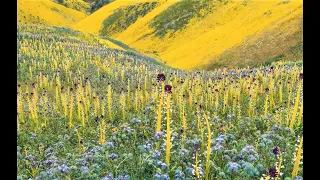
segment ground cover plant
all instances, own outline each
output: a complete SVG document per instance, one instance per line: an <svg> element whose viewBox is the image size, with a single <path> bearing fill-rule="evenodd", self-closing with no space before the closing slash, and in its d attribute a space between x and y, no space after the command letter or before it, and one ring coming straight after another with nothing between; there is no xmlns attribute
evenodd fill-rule
<svg viewBox="0 0 320 180"><path fill-rule="evenodd" d="M150 58L132 52L102 47L89 36L84 36L78 32L65 28L52 27L41 25L18 25L17 40L17 91L17 179L99 179L108 180L141 179L173 179L177 180L188 179L234 179L238 180L251 179L300 180L303 176L303 82L302 63L289 63L281 61L264 66L250 68L218 69L213 71L199 70L190 71L171 68L159 63Z"/></svg>

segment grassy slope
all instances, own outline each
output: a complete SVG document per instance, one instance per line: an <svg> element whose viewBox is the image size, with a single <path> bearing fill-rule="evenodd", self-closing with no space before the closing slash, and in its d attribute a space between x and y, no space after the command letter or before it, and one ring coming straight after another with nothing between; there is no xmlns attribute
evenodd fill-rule
<svg viewBox="0 0 320 180"><path fill-rule="evenodd" d="M61 26L61 28L65 27L69 27L73 24L86 17L84 13L68 8L54 2L45 0L36 1L26 0L18 0L18 24L41 24L57 26ZM95 41L96 41L104 47L113 48L113 49L126 50L109 40L98 38L95 34L95 37L89 37ZM81 40L92 35L82 33L81 37L83 37ZM79 38L78 36L73 38Z"/></svg>
<svg viewBox="0 0 320 180"><path fill-rule="evenodd" d="M89 3L82 0L66 0L62 3L58 3L60 2L57 0L51 0L62 5L68 8L69 8L85 13L89 12L90 8L90 7Z"/></svg>
<svg viewBox="0 0 320 180"><path fill-rule="evenodd" d="M90 0L92 1L90 7L91 5L90 9L90 13L93 13L101 8L106 5L116 0Z"/></svg>
<svg viewBox="0 0 320 180"><path fill-rule="evenodd" d="M109 36L119 33L120 33L130 26L130 25L136 23L137 19L144 16L151 11L157 6L157 2L144 2L142 3L138 3L134 5L125 6L118 9L110 16L104 20L102 28L100 31L100 35Z"/></svg>
<svg viewBox="0 0 320 180"><path fill-rule="evenodd" d="M114 37L115 38L130 45L147 35L149 34L153 34L155 30L148 28L148 24L158 15L172 5L180 1L164 1L166 2L162 3L153 10L147 14L143 17L138 19L135 23L128 27L126 30ZM149 55L155 57L155 56L147 51L143 50L141 52L145 52Z"/></svg>
<svg viewBox="0 0 320 180"><path fill-rule="evenodd" d="M150 2L155 0L136 0L132 1L124 0L118 0L108 4L92 14L75 25L74 24L73 28L84 31L85 32L97 34L100 30L102 27L104 20L108 18L111 14L112 15L114 11L120 8L120 7L127 6L143 2Z"/></svg>
<svg viewBox="0 0 320 180"><path fill-rule="evenodd" d="M157 36L156 32L160 30L151 27L152 21L159 13L166 13L166 8L174 4L178 7L175 1L168 1L152 11L132 25L123 32L113 38L121 41L138 50L148 53L156 54L170 66L186 69L208 66L210 67L220 61L220 56L225 65L234 65L244 60L242 59L248 55L252 55L249 64L255 61L260 63L268 61L273 57L279 56L284 53L290 52L292 48L298 47L302 42L298 35L302 28L301 24L302 10L302 1L296 0L286 2L282 0L263 1L257 0L255 1L238 1L228 2L224 1L220 2L215 1L214 5L213 12L203 18L196 17L190 20L183 28L172 33L170 31L164 36ZM274 49L280 44L284 46L276 50ZM241 54L240 50L249 51L245 54ZM161 15L164 17L170 17L170 14ZM260 48L253 48L258 45Z"/></svg>
<svg viewBox="0 0 320 180"><path fill-rule="evenodd" d="M125 49L117 45L109 40L102 39L100 38L96 35L84 33L80 31L78 31L68 28L43 25L35 24L21 24L23 25L18 25L17 34L18 32L18 37L23 36L27 36L31 34L37 34L39 33L45 36L55 37L59 39L61 37L75 40L76 42L81 41L98 46L100 46L103 48L108 48L121 50L126 51Z"/></svg>
<svg viewBox="0 0 320 180"><path fill-rule="evenodd" d="M31 0L18 0L18 24L45 24L49 25L69 27L73 24L85 18L87 15L83 13L63 6L54 2L47 0L39 0L35 1Z"/></svg>

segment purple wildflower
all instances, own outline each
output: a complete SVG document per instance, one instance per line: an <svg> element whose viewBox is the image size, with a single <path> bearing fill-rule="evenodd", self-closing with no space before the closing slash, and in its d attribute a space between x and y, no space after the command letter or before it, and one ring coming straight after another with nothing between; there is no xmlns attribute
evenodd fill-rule
<svg viewBox="0 0 320 180"><path fill-rule="evenodd" d="M299 75L299 79L302 80L303 78L303 73L300 73Z"/></svg>
<svg viewBox="0 0 320 180"><path fill-rule="evenodd" d="M109 174L101 179L102 180L113 180L114 178L113 179L113 175L114 174L110 173Z"/></svg>
<svg viewBox="0 0 320 180"><path fill-rule="evenodd" d="M89 160L90 162L93 158L93 153L89 152L84 154L85 159Z"/></svg>
<svg viewBox="0 0 320 180"><path fill-rule="evenodd" d="M164 132L160 131L161 132L156 132L154 138L156 140L157 140L162 137L164 136Z"/></svg>
<svg viewBox="0 0 320 180"><path fill-rule="evenodd" d="M159 73L157 76L157 80L158 82L162 82L166 80L166 78L164 74L163 73Z"/></svg>
<svg viewBox="0 0 320 180"><path fill-rule="evenodd" d="M183 156L184 155L188 153L189 151L186 149L181 149L179 153L179 155Z"/></svg>
<svg viewBox="0 0 320 180"><path fill-rule="evenodd" d="M276 145L273 149L273 153L276 155L279 155L280 153L280 148L277 146Z"/></svg>
<svg viewBox="0 0 320 180"><path fill-rule="evenodd" d="M87 172L88 174L89 170L87 166L82 166L81 169L82 173L86 174Z"/></svg>
<svg viewBox="0 0 320 180"><path fill-rule="evenodd" d="M230 173L237 173L240 167L240 165L238 163L234 162L229 162L226 167L227 167L227 172Z"/></svg>
<svg viewBox="0 0 320 180"><path fill-rule="evenodd" d="M157 161L157 163L156 163L158 167L159 167L163 170L167 169L168 166L163 162L161 161Z"/></svg>
<svg viewBox="0 0 320 180"><path fill-rule="evenodd" d="M130 176L128 175L119 175L118 177L113 180L130 180Z"/></svg>
<svg viewBox="0 0 320 180"><path fill-rule="evenodd" d="M69 167L67 165L63 164L63 165L57 167L57 168L60 172L67 173L69 171Z"/></svg>
<svg viewBox="0 0 320 180"><path fill-rule="evenodd" d="M303 180L303 177L299 176L295 176L293 180Z"/></svg>
<svg viewBox="0 0 320 180"><path fill-rule="evenodd" d="M171 89L172 91L172 86L170 85L165 85L165 87L164 88L166 93L172 93L172 92Z"/></svg>
<svg viewBox="0 0 320 180"><path fill-rule="evenodd" d="M269 176L274 178L278 176L278 173L276 168L269 168L268 171L268 175L271 175Z"/></svg>
<svg viewBox="0 0 320 180"><path fill-rule="evenodd" d="M161 156L161 152L157 150L155 150L153 154L154 159L155 158L159 158Z"/></svg>
<svg viewBox="0 0 320 180"><path fill-rule="evenodd" d="M181 170L177 169L175 172L175 176L174 174L175 180L181 180L185 179L185 175Z"/></svg>
<svg viewBox="0 0 320 180"><path fill-rule="evenodd" d="M241 150L242 155L243 154L247 154L246 153L250 154L251 153L255 153L254 148L253 146L247 145Z"/></svg>
<svg viewBox="0 0 320 180"><path fill-rule="evenodd" d="M215 142L218 143L223 143L225 140L225 136L223 135L219 135L218 138L216 138Z"/></svg>
<svg viewBox="0 0 320 180"><path fill-rule="evenodd" d="M38 135L34 134L33 134L29 137L32 139L33 139Z"/></svg>
<svg viewBox="0 0 320 180"><path fill-rule="evenodd" d="M147 140L144 146L143 144L143 148L147 151L150 151L152 148L152 144L148 141Z"/></svg>
<svg viewBox="0 0 320 180"><path fill-rule="evenodd" d="M194 149L192 153L192 156L194 156L194 155L200 148L199 144L195 144L194 147Z"/></svg>
<svg viewBox="0 0 320 180"><path fill-rule="evenodd" d="M222 149L224 147L220 145L222 144L217 143L219 144L217 144L212 148L217 151L218 151Z"/></svg>
<svg viewBox="0 0 320 180"><path fill-rule="evenodd" d="M114 143L112 142L107 142L104 144L108 147L106 148L111 148L109 149L114 148Z"/></svg>
<svg viewBox="0 0 320 180"><path fill-rule="evenodd" d="M117 154L113 153L111 153L111 155L110 153L108 157L113 160L114 159L115 159L119 156Z"/></svg>

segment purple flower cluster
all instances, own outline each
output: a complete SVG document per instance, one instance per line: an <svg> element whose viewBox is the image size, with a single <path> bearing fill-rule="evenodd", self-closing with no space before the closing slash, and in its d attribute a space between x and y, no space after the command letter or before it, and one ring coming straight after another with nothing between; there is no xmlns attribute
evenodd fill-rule
<svg viewBox="0 0 320 180"><path fill-rule="evenodd" d="M169 176L166 174L162 174L159 172L157 172L154 176L155 179L158 180L170 180Z"/></svg>
<svg viewBox="0 0 320 180"><path fill-rule="evenodd" d="M188 153L190 152L186 149L181 149L179 153L179 155L183 156L187 154Z"/></svg>
<svg viewBox="0 0 320 180"><path fill-rule="evenodd" d="M159 73L157 76L157 80L158 82L162 82L166 80L166 78L164 74L163 73Z"/></svg>
<svg viewBox="0 0 320 180"><path fill-rule="evenodd" d="M170 85L165 85L164 89L166 93L172 93L172 92L171 89L172 91L172 86Z"/></svg>
<svg viewBox="0 0 320 180"><path fill-rule="evenodd" d="M156 149L153 153L153 158L157 159L161 157L161 152L157 150Z"/></svg>
<svg viewBox="0 0 320 180"><path fill-rule="evenodd" d="M119 157L118 156L118 155L114 153L112 153L108 155L108 159L109 158L113 160Z"/></svg>
<svg viewBox="0 0 320 180"><path fill-rule="evenodd" d="M226 166L228 174L229 173L237 173L239 170L241 166L237 163L235 162L229 162Z"/></svg>
<svg viewBox="0 0 320 180"><path fill-rule="evenodd" d="M154 138L156 140L157 140L164 136L165 135L164 132L160 131L158 132L156 132Z"/></svg>
<svg viewBox="0 0 320 180"><path fill-rule="evenodd" d="M92 161L93 157L93 153L91 152L86 152L88 153L84 153L84 158L89 161Z"/></svg>
<svg viewBox="0 0 320 180"><path fill-rule="evenodd" d="M157 161L156 163L157 167L162 168L160 169L165 170L169 167L166 165L167 164L161 161Z"/></svg>
<svg viewBox="0 0 320 180"><path fill-rule="evenodd" d="M108 149L110 149L114 148L114 143L112 142L106 142L105 145L106 145Z"/></svg>
<svg viewBox="0 0 320 180"><path fill-rule="evenodd" d="M280 153L280 149L277 145L276 147L274 147L272 151L275 155L279 155Z"/></svg>
<svg viewBox="0 0 320 180"><path fill-rule="evenodd" d="M247 145L241 150L241 154L246 154L257 153L254 151L254 147L249 145Z"/></svg>
<svg viewBox="0 0 320 180"><path fill-rule="evenodd" d="M126 126L126 125L122 125L120 126L123 132L128 133L132 132L133 130L129 127Z"/></svg>
<svg viewBox="0 0 320 180"><path fill-rule="evenodd" d="M269 176L274 178L278 176L278 172L276 168L269 168L267 173L268 173Z"/></svg>
<svg viewBox="0 0 320 180"><path fill-rule="evenodd" d="M59 166L58 165L57 170L63 173L65 173L69 172L69 167L67 165L63 164Z"/></svg>

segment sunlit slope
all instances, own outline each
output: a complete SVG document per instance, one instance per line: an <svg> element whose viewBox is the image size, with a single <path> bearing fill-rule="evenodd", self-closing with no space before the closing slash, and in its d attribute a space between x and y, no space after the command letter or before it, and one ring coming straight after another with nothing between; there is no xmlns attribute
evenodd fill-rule
<svg viewBox="0 0 320 180"><path fill-rule="evenodd" d="M117 39L131 45L132 44L141 39L145 36L147 36L153 34L155 30L151 28L149 28L149 23L157 16L169 7L174 4L180 1L181 0L174 0L170 1L170 0L163 3L147 14L143 17L139 19L135 23L130 26L124 31L116 36L113 36ZM145 51L146 51L146 49L140 48L138 49Z"/></svg>
<svg viewBox="0 0 320 180"><path fill-rule="evenodd" d="M69 8L85 13L89 12L90 7L89 3L82 0L65 0L61 2L61 0L52 0L52 1L60 4L68 8Z"/></svg>
<svg viewBox="0 0 320 180"><path fill-rule="evenodd" d="M219 63L220 59L224 62L219 65L232 65L242 61L246 62L246 59L251 58L248 62L255 65L255 61L261 63L267 61L272 57L280 56L284 53L290 53L290 49L295 47L302 43L302 39L298 37L302 29L302 0L285 1L281 0L255 0L251 1L212 1L212 8L202 8L200 11L203 16L198 16L190 18L179 30L169 25L177 22L173 19L167 22L161 22L165 26L171 28L167 32L152 26L154 19L159 17L159 13L164 17L170 17L169 9L172 13L179 2L175 1L168 1L155 9L139 20L117 36L112 37L123 42L136 49L147 53L156 55L170 66L186 69L209 66ZM188 18L188 14L185 14L182 18ZM283 47L276 49L280 43ZM169 8L163 8L169 4ZM254 47L259 45L259 49Z"/></svg>
<svg viewBox="0 0 320 180"><path fill-rule="evenodd" d="M68 8L54 2L47 0L18 0L18 24L45 24L49 25L69 27L73 24L85 18L87 15L82 12L77 11L73 9Z"/></svg>
<svg viewBox="0 0 320 180"><path fill-rule="evenodd" d="M130 25L134 24L139 18L143 17L159 5L159 3L155 1L153 2L148 2L136 3L136 4L123 7L121 7L115 11L114 10L113 14L104 20L101 28L99 34L103 36L116 36L117 33L120 33L127 29Z"/></svg>
<svg viewBox="0 0 320 180"><path fill-rule="evenodd" d="M144 2L151 2L156 0L117 0L113 2L109 4L108 4L92 14L75 25L74 24L73 28L89 33L95 33L95 34L99 33L100 29L102 28L103 22L103 21L115 12L119 8Z"/></svg>
<svg viewBox="0 0 320 180"><path fill-rule="evenodd" d="M202 66L201 68L210 69L227 65L229 66L236 66L241 67L252 66L269 63L276 61L282 60L295 61L301 61L303 58L303 49L302 24L302 18L301 14L299 15L286 18L281 21L276 22L265 30L248 37L239 45L231 48L225 51L221 54L210 60L211 64Z"/></svg>

